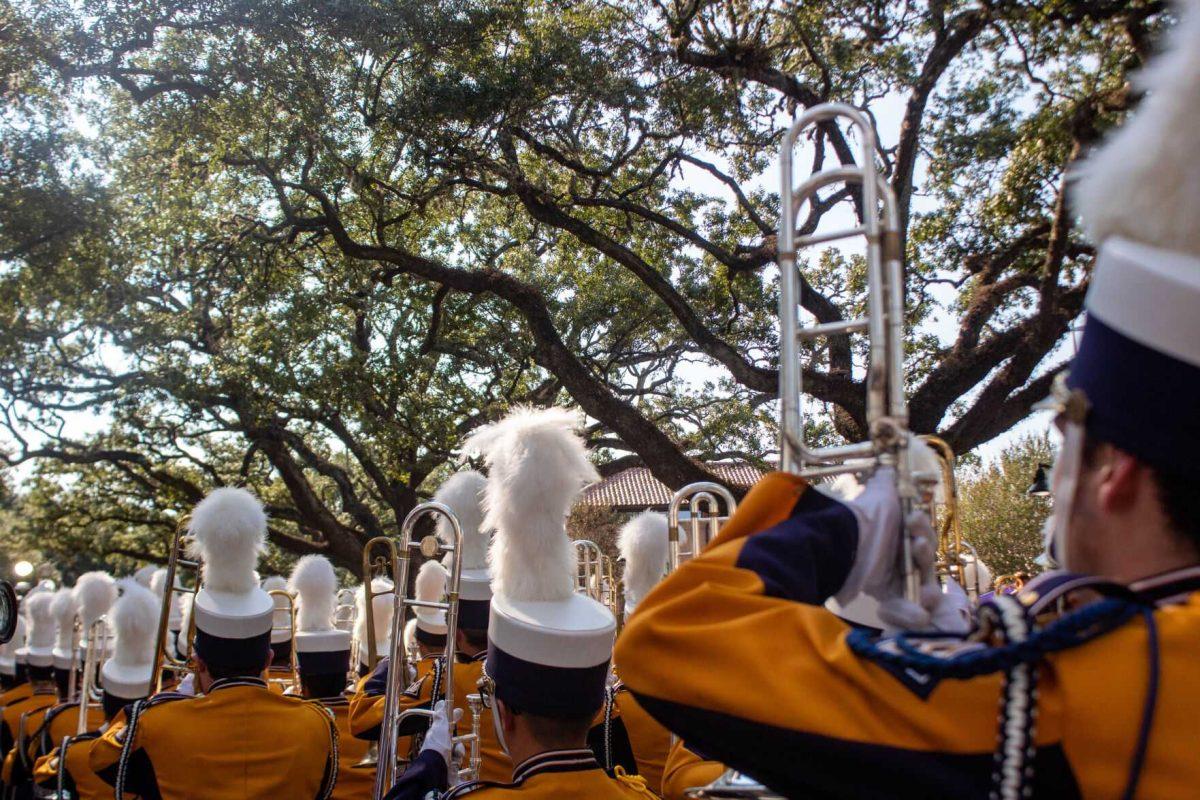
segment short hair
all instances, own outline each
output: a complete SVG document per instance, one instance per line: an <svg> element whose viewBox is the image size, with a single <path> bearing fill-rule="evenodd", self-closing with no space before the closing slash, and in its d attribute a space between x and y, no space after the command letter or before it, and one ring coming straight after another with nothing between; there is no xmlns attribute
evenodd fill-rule
<svg viewBox="0 0 1200 800"><path fill-rule="evenodd" d="M488 633L486 629L459 628L460 631L469 645L475 648L484 649L488 647Z"/></svg>
<svg viewBox="0 0 1200 800"><path fill-rule="evenodd" d="M590 713L585 716L551 717L529 714L518 713L528 727L530 735L543 747L555 749L579 748L586 740L595 718L595 713Z"/></svg>
<svg viewBox="0 0 1200 800"><path fill-rule="evenodd" d="M347 677L345 673L327 673L311 674L301 671L300 676L301 686L305 697L314 699L321 698L337 697L345 692L347 685Z"/></svg>
<svg viewBox="0 0 1200 800"><path fill-rule="evenodd" d="M55 679L54 668L51 666L39 666L30 664L28 667L29 680L34 681L49 681Z"/></svg>
<svg viewBox="0 0 1200 800"><path fill-rule="evenodd" d="M238 663L213 663L205 660L204 663L210 676L215 680L229 679L243 677L259 677L266 666L264 662L256 658L252 664L250 660L238 659Z"/></svg>

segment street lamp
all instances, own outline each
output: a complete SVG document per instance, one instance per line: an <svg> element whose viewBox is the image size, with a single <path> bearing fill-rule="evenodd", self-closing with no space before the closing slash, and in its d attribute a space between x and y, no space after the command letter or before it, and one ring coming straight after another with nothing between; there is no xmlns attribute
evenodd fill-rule
<svg viewBox="0 0 1200 800"><path fill-rule="evenodd" d="M1047 464L1039 464L1032 483L1026 492L1026 496L1037 497L1049 497L1051 494L1047 471L1051 466Z"/></svg>
<svg viewBox="0 0 1200 800"><path fill-rule="evenodd" d="M31 576L34 571L34 565L30 562L26 560L20 560L14 566L14 572L17 577L23 579Z"/></svg>

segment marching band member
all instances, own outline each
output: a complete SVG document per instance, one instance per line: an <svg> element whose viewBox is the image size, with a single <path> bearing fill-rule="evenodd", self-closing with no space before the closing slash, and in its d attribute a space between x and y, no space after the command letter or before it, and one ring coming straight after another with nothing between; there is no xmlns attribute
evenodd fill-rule
<svg viewBox="0 0 1200 800"><path fill-rule="evenodd" d="M82 574L74 586L72 608L76 611L83 637L87 636L92 625L107 613L117 596L117 586L113 578L103 571L95 571ZM47 711L44 720L30 744L30 758L31 762L60 746L63 740L78 730L79 700L69 702L61 695L62 701ZM98 727L104 720L102 710L89 708L89 731ZM79 642L79 651L75 663L77 678L82 680L83 650L86 645L86 638ZM65 620L60 619L60 645L63 644L62 629ZM56 651L56 671L61 662ZM69 624L73 629L75 621L74 617ZM67 671L69 676L71 669L68 664Z"/></svg>
<svg viewBox="0 0 1200 800"><path fill-rule="evenodd" d="M153 578L158 569L155 565L151 564L139 568L133 575L133 579L145 588L152 590L152 586Z"/></svg>
<svg viewBox="0 0 1200 800"><path fill-rule="evenodd" d="M664 770L671 744L671 734L640 707L620 679L617 665L617 680L608 687L598 723L589 734L589 744L606 771L613 775L618 764L628 774L642 776L653 791L658 792L662 784ZM618 534L618 549L625 564L623 579L626 601L626 614L632 614L638 603L663 577L667 564L669 543L667 518L664 514L646 511L638 515L623 525Z"/></svg>
<svg viewBox="0 0 1200 800"><path fill-rule="evenodd" d="M100 669L103 721L82 734L71 733L54 751L38 760L33 779L42 789L57 791L60 798L77 798L81 800L96 800L113 797L112 787L93 772L90 766L90 749L109 724L123 724L125 708L149 695L153 677L154 651L162 601L152 592L133 579L122 580L120 597L113 602L110 617L115 636L112 653Z"/></svg>
<svg viewBox="0 0 1200 800"><path fill-rule="evenodd" d="M487 632L491 593L491 581L487 561L490 531L482 526L483 516L481 505L486 479L476 471L462 471L448 478L435 494L433 499L448 506L459 522L463 539L462 568L460 577L458 626L455 643L456 661L452 670L455 708L467 709L467 695L476 693L487 652ZM417 663L417 672L401 700L400 708L431 708L434 698L441 696L442 667L440 658L445 648L446 625L444 612L417 608L414 612L416 639L435 656L424 668L425 660ZM359 736L377 739L379 725L382 720L388 665L386 661L380 664L370 681L365 682L352 703L352 727ZM491 713L485 708L481 713L480 740L480 777L486 780L505 780L512 774L512 762L501 747L491 723ZM442 563L426 562L419 571L415 586L417 599L439 600L443 598L447 573ZM445 518L438 517L438 535L444 541L453 541ZM406 736L425 728L423 721L417 720L415 725L400 731Z"/></svg>
<svg viewBox="0 0 1200 800"><path fill-rule="evenodd" d="M271 693L261 676L271 660L270 642L275 603L259 586L253 569L266 540L266 516L260 502L244 488L218 488L196 506L189 527L191 554L202 562L202 582L192 607L195 627L194 652L196 697L165 692L131 706L124 725L113 725L90 747L90 767L115 788L117 797L128 791L143 797L180 798L328 798L337 779L337 730L327 712L319 704Z"/></svg>
<svg viewBox="0 0 1200 800"><path fill-rule="evenodd" d="M574 591L575 555L565 530L566 515L582 487L597 479L581 438L574 433L580 418L564 409L541 410L517 410L504 420L474 433L466 447L482 452L490 470L485 499L485 526L496 531L491 553L492 587L487 654L480 690L493 714L497 737L516 765L508 783L481 781L453 788L445 796L505 797L516 794L533 798L585 797L596 800L649 795L641 778L609 778L586 746L587 732L603 701L616 623L605 606ZM423 749L388 796L394 800L422 797L447 788L451 746L450 725L456 714L439 702Z"/></svg>
<svg viewBox="0 0 1200 800"><path fill-rule="evenodd" d="M297 659L301 692L304 698L318 702L334 716L339 736L338 763L338 778L331 797L335 800L364 800L373 796L375 773L373 768L358 766L367 754L369 744L353 737L349 729L349 703L345 692L350 663L351 638L349 633L335 628L333 620L338 582L332 564L324 556L308 555L298 561L289 579L289 588L297 599L297 629L293 640Z"/></svg>
<svg viewBox="0 0 1200 800"><path fill-rule="evenodd" d="M76 664L76 653L77 647L75 621L76 613L76 603L72 587L62 586L53 595L52 610L57 632L55 645L53 651L53 663L54 677L60 701L65 701L72 690L70 684L73 677L78 677L73 668Z"/></svg>
<svg viewBox="0 0 1200 800"><path fill-rule="evenodd" d="M26 787L18 784L18 779L24 777L18 766L26 756L24 750L36 725L30 725L30 719L40 720L41 714L58 701L53 664L53 654L56 635L56 625L53 611L54 593L48 591L34 594L26 600L29 630L26 649L30 688L30 694L22 699L12 701L5 706L2 713L3 723L0 727L0 748L4 761L2 773L5 788L27 796Z"/></svg>
<svg viewBox="0 0 1200 800"><path fill-rule="evenodd" d="M878 470L862 495L850 504L827 497L793 474L774 473L760 480L707 551L672 574L643 603L616 648L624 679L651 713L702 749L789 797L1156 797L1195 797L1200 764L1183 742L1200 712L1200 683L1193 678L1200 632L1200 480L1196 457L1200 444L1200 198L1200 126L1200 3L1187 2L1169 53L1148 73L1148 92L1131 121L1088 162L1074 199L1099 247L1086 303L1089 316L1067 380L1054 395L1064 439L1056 461L1051 554L1072 573L1048 573L1012 597L1001 593L980 611L981 630L962 644L944 638L874 637L849 629L819 605L830 595L871 586L882 593L895 581L902 514L889 470ZM915 514L907 520L921 549L929 547L927 521ZM1049 614L1065 598L1068 612Z"/></svg>

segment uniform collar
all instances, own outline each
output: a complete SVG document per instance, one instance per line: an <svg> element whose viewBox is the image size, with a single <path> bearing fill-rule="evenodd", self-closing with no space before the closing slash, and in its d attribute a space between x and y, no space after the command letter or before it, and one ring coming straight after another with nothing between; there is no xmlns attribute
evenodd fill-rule
<svg viewBox="0 0 1200 800"><path fill-rule="evenodd" d="M468 663L484 661L487 656L487 651L486 648L473 656L468 656L456 651L455 658L458 663Z"/></svg>
<svg viewBox="0 0 1200 800"><path fill-rule="evenodd" d="M339 695L339 696L320 698L316 700L323 705L328 707L347 706L349 703L349 698L344 695Z"/></svg>
<svg viewBox="0 0 1200 800"><path fill-rule="evenodd" d="M547 751L528 758L513 770L513 783L518 783L538 774L554 772L569 772L601 769L591 749L584 749L556 750Z"/></svg>
<svg viewBox="0 0 1200 800"><path fill-rule="evenodd" d="M259 678L253 677L236 677L230 678L218 679L211 684L206 694L211 694L222 689L243 686L249 686L266 689L267 685L265 681Z"/></svg>
<svg viewBox="0 0 1200 800"><path fill-rule="evenodd" d="M1141 598L1152 601L1159 605L1166 605L1184 602L1191 593L1200 589L1200 565L1193 565L1138 580L1130 583L1129 588Z"/></svg>

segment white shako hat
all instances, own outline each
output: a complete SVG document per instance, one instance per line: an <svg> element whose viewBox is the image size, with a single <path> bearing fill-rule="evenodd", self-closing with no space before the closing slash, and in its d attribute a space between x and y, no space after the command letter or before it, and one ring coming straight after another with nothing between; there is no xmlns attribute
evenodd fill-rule
<svg viewBox="0 0 1200 800"><path fill-rule="evenodd" d="M337 674L346 676L350 666L351 636L349 632L337 629L333 623L337 599L337 579L332 565L326 557L319 555L306 555L296 563L289 580L289 588L297 598L297 628L294 643L300 673L316 675Z"/></svg>
<svg viewBox="0 0 1200 800"><path fill-rule="evenodd" d="M132 576L134 580L145 588L151 588L153 577L158 568L154 565L147 565L138 569Z"/></svg>
<svg viewBox="0 0 1200 800"><path fill-rule="evenodd" d="M214 490L194 508L189 525L189 555L202 560L202 579L192 607L196 630L194 649L203 660L213 664L242 666L261 657L265 664L269 648L275 607L272 598L259 585L255 569L258 558L265 548L267 517L260 501L246 489L223 487Z"/></svg>
<svg viewBox="0 0 1200 800"><path fill-rule="evenodd" d="M134 579L126 579L121 582L121 595L113 604L110 614L110 622L115 634L112 654L101 667L101 682L106 700L106 711L113 711L112 705L119 707L149 695L153 675L155 656L154 650L161 608L161 598Z"/></svg>
<svg viewBox="0 0 1200 800"><path fill-rule="evenodd" d="M180 603L181 594L172 590L168 618L168 630L177 632L181 630L182 620L182 611ZM156 594L161 601L167 589L166 584L167 568L159 568L153 573L149 586L150 590ZM178 577L176 581L178 588Z"/></svg>
<svg viewBox="0 0 1200 800"><path fill-rule="evenodd" d="M73 589L75 602L82 629L79 645L81 663L86 650L88 637L91 626L107 613L117 598L118 590L117 583L108 573L101 571L91 571L80 576Z"/></svg>
<svg viewBox="0 0 1200 800"><path fill-rule="evenodd" d="M637 605L664 576L667 564L669 544L668 523L666 515L646 510L624 524L618 533L618 550L625 563L623 577L626 600L626 614L632 613Z"/></svg>
<svg viewBox="0 0 1200 800"><path fill-rule="evenodd" d="M1154 467L1182 477L1199 477L1200 409L1200 160L1196 156L1200 141L1200 2L1192 0L1180 4L1180 22L1168 35L1168 49L1139 77L1146 95L1124 125L1084 162L1070 198L1098 250L1086 302L1087 320L1077 353L1070 366L1066 386L1086 398L1085 429L1098 440L1108 442Z"/></svg>
<svg viewBox="0 0 1200 800"><path fill-rule="evenodd" d="M578 414L559 408L540 410L520 408L498 423L479 430L466 443L467 449L481 453L490 471L484 500L485 526L496 531L490 554L493 593L485 671L494 683L497 697L515 710L545 717L576 718L595 713L602 705L615 635L615 619L605 606L573 590L576 556L565 528L566 518L581 489L599 478L576 431L582 421Z"/></svg>
<svg viewBox="0 0 1200 800"><path fill-rule="evenodd" d="M74 662L77 644L75 623L76 605L73 590L64 586L55 591L52 597L51 611L56 627L56 639L53 651L53 665L56 670L64 671L69 670Z"/></svg>
<svg viewBox="0 0 1200 800"><path fill-rule="evenodd" d="M9 677L15 677L19 675L17 652L23 649L25 644L26 625L23 615L18 613L13 635L9 642L0 645L0 674Z"/></svg>
<svg viewBox="0 0 1200 800"><path fill-rule="evenodd" d="M50 668L54 661L53 654L55 642L56 626L53 607L55 597L53 592L44 591L26 597L25 604L27 610L28 632L25 649L29 667Z"/></svg>
<svg viewBox="0 0 1200 800"><path fill-rule="evenodd" d="M482 503L488 480L478 471L468 470L454 474L443 483L434 495L433 500L448 505L459 522L463 540L462 565L459 589L458 629L487 630L490 605L492 595L490 570L487 562L491 531L483 525ZM437 534L442 541L452 544L452 535L448 521L439 515L437 522ZM448 553L443 563L449 565L451 557Z"/></svg>
<svg viewBox="0 0 1200 800"><path fill-rule="evenodd" d="M381 658L388 656L390 652L390 636L392 620L394 612L394 597L390 592L394 591L393 583L388 578L376 577L372 579L373 592L388 592L383 594L376 594L373 600L373 613L375 625L376 657ZM364 585L359 585L356 590L355 597L357 611L354 629L354 638L358 643L359 659L362 665L367 665L369 657L369 646Z"/></svg>
<svg viewBox="0 0 1200 800"><path fill-rule="evenodd" d="M444 601L448 576L446 568L438 561L430 560L423 563L419 569L414 584L414 595L417 600L435 602ZM419 608L414 608L413 615L416 623L414 633L416 639L423 644L433 647L445 647L447 628L446 612L442 610Z"/></svg>

